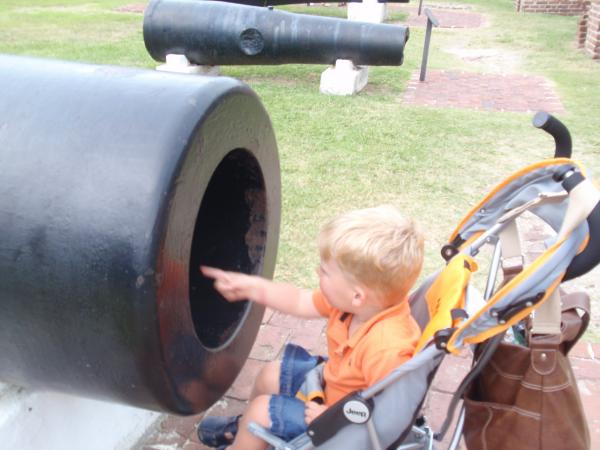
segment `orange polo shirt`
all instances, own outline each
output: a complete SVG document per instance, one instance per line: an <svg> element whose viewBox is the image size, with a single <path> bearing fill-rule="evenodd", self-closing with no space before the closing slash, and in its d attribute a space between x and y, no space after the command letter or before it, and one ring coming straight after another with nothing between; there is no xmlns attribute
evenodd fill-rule
<svg viewBox="0 0 600 450"><path fill-rule="evenodd" d="M319 313L329 319L327 326L328 359L324 368L325 392L325 405L331 405L352 391L365 389L380 380L394 369L411 358L413 354L420 336L420 328L412 316L408 301L404 301L379 313L366 322L349 338L348 333L352 315L341 311L331 306L320 291L313 293L313 302Z"/></svg>

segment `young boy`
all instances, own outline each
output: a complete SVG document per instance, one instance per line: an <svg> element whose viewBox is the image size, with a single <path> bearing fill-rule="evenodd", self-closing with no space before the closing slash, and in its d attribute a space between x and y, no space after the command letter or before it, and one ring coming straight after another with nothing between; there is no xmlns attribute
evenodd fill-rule
<svg viewBox="0 0 600 450"><path fill-rule="evenodd" d="M287 441L307 430L307 425L331 405L352 391L364 389L381 379L396 367L411 358L420 334L420 329L410 313L407 295L421 270L423 258L423 237L411 220L404 218L395 207L385 205L379 207L352 211L335 218L323 227L319 235L320 266L317 271L321 288L314 292L253 276L206 267L201 268L203 274L215 280L214 286L228 301L249 300L291 315L304 318L328 317L327 331L328 357L323 368L324 390L324 405L314 401L303 402L296 395L308 373L320 363L321 359L310 355L302 348L291 344L286 345L282 361L273 361L265 366L257 377L246 412L239 417L208 417L199 424L198 435L204 444L224 450L264 450L268 445L248 431L248 422L256 422Z"/></svg>

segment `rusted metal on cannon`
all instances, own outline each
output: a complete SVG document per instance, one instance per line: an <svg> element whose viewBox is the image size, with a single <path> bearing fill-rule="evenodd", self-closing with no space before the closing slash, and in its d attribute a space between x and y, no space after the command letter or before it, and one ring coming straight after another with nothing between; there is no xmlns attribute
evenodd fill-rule
<svg viewBox="0 0 600 450"><path fill-rule="evenodd" d="M332 64L339 59L350 59L357 65L402 65L404 48L409 35L409 28L397 25L365 23L333 18L290 13L272 9L221 2L196 0L152 0L146 9L143 28L145 45L151 56L158 61L165 61L167 54L184 54L191 63L202 65L266 65L295 63L302 64Z"/></svg>
<svg viewBox="0 0 600 450"><path fill-rule="evenodd" d="M247 302L231 304L222 299L198 270L200 263L269 276L273 274L279 231L280 205L280 178L276 143L268 115L252 90L231 78L193 77L140 70L14 57L0 56L0 366L0 380L20 385L57 390L185 415L203 410L224 394L245 362L261 320L263 309Z"/></svg>

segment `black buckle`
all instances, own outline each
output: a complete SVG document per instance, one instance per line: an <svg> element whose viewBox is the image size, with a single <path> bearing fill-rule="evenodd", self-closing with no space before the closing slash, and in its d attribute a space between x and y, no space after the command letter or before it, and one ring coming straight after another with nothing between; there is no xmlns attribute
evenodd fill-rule
<svg viewBox="0 0 600 450"><path fill-rule="evenodd" d="M441 255L443 259L447 262L451 259L457 254L459 253L459 250L454 245L450 244L447 244L442 247L441 251Z"/></svg>
<svg viewBox="0 0 600 450"><path fill-rule="evenodd" d="M458 234L451 242L443 246L441 250L441 255L443 259L447 262L454 256L459 253L459 247L466 241Z"/></svg>
<svg viewBox="0 0 600 450"><path fill-rule="evenodd" d="M504 324L510 320L513 317L524 309L531 307L541 301L544 296L545 292L540 292L534 296L525 298L508 306L504 308L490 308L490 312L491 316L497 319L499 324Z"/></svg>
<svg viewBox="0 0 600 450"><path fill-rule="evenodd" d="M448 328L436 331L434 335L434 340L435 344L438 349L446 351L448 354L447 345L448 341L457 329L456 327L451 327L453 328Z"/></svg>
<svg viewBox="0 0 600 450"><path fill-rule="evenodd" d="M556 182L560 182L559 183L563 181L568 172L577 170L576 169L576 167L572 165L568 165L555 173L552 175L552 179Z"/></svg>
<svg viewBox="0 0 600 450"><path fill-rule="evenodd" d="M458 319L468 319L469 316L467 312L463 309L457 308L455 308L451 310L451 317L453 321L457 320Z"/></svg>

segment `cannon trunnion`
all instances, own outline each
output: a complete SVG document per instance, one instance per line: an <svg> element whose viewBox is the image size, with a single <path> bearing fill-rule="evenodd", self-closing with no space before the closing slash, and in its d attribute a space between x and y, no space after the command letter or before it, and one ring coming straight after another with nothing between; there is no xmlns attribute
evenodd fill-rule
<svg viewBox="0 0 600 450"><path fill-rule="evenodd" d="M207 408L227 391L247 358L262 317L262 308L245 302L231 304L223 300L197 270L201 263L271 277L274 269L279 230L280 206L280 177L276 142L268 116L255 94L245 85L230 78L192 77L141 70L79 64L0 55L0 174L0 381L72 393L181 414L191 414Z"/></svg>

